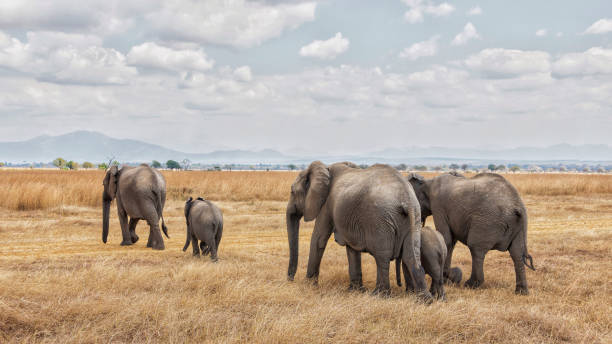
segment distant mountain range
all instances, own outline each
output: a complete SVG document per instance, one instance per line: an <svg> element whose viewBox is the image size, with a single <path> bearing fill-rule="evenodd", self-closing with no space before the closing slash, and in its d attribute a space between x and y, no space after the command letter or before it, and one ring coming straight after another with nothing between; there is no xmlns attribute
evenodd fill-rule
<svg viewBox="0 0 612 344"><path fill-rule="evenodd" d="M574 162L578 161L599 162L612 162L612 147L605 145L578 145L560 144L547 147L523 147L508 149L479 149L436 147L416 147L388 149L356 155L293 156L269 149L257 151L239 150L225 150L206 153L187 153L140 141L125 139L116 139L97 132L85 131L77 131L59 136L40 136L26 141L16 142L0 142L0 161L16 163L28 162L49 162L58 157L62 157L66 160L100 162L105 161L113 155L119 162L145 162L190 159L193 163L214 164L290 164L302 164L319 159L325 162L350 161L369 164L377 162L384 163L431 164L469 163L476 164L487 162L495 163L536 161L543 162Z"/></svg>

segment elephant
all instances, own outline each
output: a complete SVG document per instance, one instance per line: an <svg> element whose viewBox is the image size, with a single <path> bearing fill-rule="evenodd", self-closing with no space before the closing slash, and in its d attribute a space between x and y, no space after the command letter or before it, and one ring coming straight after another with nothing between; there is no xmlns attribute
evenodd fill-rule
<svg viewBox="0 0 612 344"><path fill-rule="evenodd" d="M121 246L131 245L137 242L139 238L134 231L139 220L144 219L149 224L150 230L147 246L157 250L163 250L165 246L159 228L159 219L162 219L162 229L167 238L169 238L163 216L166 193L166 185L165 180L161 173L145 164L135 167L125 166L120 169L116 166L112 166L106 173L103 183L104 187L103 194L103 222L102 241L106 244L109 227L109 215L111 202L116 198L117 202L118 215L121 227L123 240Z"/></svg>
<svg viewBox="0 0 612 344"><path fill-rule="evenodd" d="M527 249L527 211L517 190L502 175L491 173L480 173L469 179L458 173L449 173L440 175L431 179L426 179L412 172L407 178L412 185L421 206L421 214L423 223L429 215L433 215L435 227L443 235L447 250L447 254L444 270L444 278L458 284L461 279L450 270L453 249L458 240L468 246L472 257L472 269L470 278L464 283L466 287L477 288L483 284L484 280L483 264L486 253L490 250L509 251L514 264L516 279L516 294L529 294L524 265L535 271L533 260Z"/></svg>
<svg viewBox="0 0 612 344"><path fill-rule="evenodd" d="M443 270L446 259L447 251L444 239L440 233L427 226L422 228L421 237L421 262L426 274L432 278L430 293L435 297L439 299L445 300L446 296L444 286ZM406 290L410 291L414 290L414 285L408 272L404 269L404 275L406 282ZM400 264L396 260L396 277L398 286L401 286Z"/></svg>
<svg viewBox="0 0 612 344"><path fill-rule="evenodd" d="M193 256L200 257L200 248L203 255L211 254L210 259L214 262L218 261L217 253L219 244L221 240L223 229L223 216L221 210L213 203L200 197L195 200L191 196L186 202L184 210L187 227L186 243L182 251L186 251L192 241L193 252ZM198 248L198 240L200 241Z"/></svg>
<svg viewBox="0 0 612 344"><path fill-rule="evenodd" d="M286 211L286 219L290 253L288 271L288 280L293 281L297 269L300 219L311 221L316 219L310 243L310 250L306 277L314 283L318 283L320 264L327 243L332 233L339 244L346 247L348 260L350 281L349 290L363 290L361 263L361 252L367 252L374 256L377 267L377 278L374 294L390 295L389 270L390 261L401 256L404 264L415 282L415 288L420 298L427 302L433 298L427 289L420 257L421 225L419 204L412 188L399 172L390 166L377 164L362 170L352 163L337 163L327 166L319 161L314 161L298 175L291 187L291 192Z"/></svg>

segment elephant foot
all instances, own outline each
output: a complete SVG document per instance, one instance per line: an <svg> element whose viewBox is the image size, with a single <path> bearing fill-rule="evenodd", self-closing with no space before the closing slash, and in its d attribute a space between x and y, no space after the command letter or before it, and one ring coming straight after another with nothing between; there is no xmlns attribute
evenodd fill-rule
<svg viewBox="0 0 612 344"><path fill-rule="evenodd" d="M377 287L372 291L372 295L384 298L389 298L391 295L390 289Z"/></svg>
<svg viewBox="0 0 612 344"><path fill-rule="evenodd" d="M482 281L474 280L471 278L465 282L464 287L474 289L478 288L482 285Z"/></svg>
<svg viewBox="0 0 612 344"><path fill-rule="evenodd" d="M357 284L351 283L348 288L348 291L351 292L355 291L360 292L365 292L368 290L361 284Z"/></svg>
<svg viewBox="0 0 612 344"><path fill-rule="evenodd" d="M462 279L462 270L458 267L454 267L450 269L448 276L446 276L446 281L448 284L452 284L456 285L460 284L460 283Z"/></svg>
<svg viewBox="0 0 612 344"><path fill-rule="evenodd" d="M130 241L123 240L125 241L122 241L120 245L123 246L128 246L133 245L133 243L130 239Z"/></svg>
<svg viewBox="0 0 612 344"><path fill-rule="evenodd" d="M318 284L318 276L307 276L306 279L307 282L314 286L317 286Z"/></svg>
<svg viewBox="0 0 612 344"><path fill-rule="evenodd" d="M525 286L516 286L515 293L515 294L520 295L529 295L529 291L527 287Z"/></svg>
<svg viewBox="0 0 612 344"><path fill-rule="evenodd" d="M132 241L132 243L134 243L138 242L139 238L136 234L134 234L131 239Z"/></svg>
<svg viewBox="0 0 612 344"><path fill-rule="evenodd" d="M165 249L165 245L163 243L161 244L156 244L158 245L153 244L151 248L155 250L163 250Z"/></svg>
<svg viewBox="0 0 612 344"><path fill-rule="evenodd" d="M199 252L197 253L193 253L192 256L196 258L200 258L200 253Z"/></svg>
<svg viewBox="0 0 612 344"><path fill-rule="evenodd" d="M294 281L294 275L288 275L287 277L287 281L292 282Z"/></svg>
<svg viewBox="0 0 612 344"><path fill-rule="evenodd" d="M217 257L213 258L211 257L210 259L212 263L218 263L219 259Z"/></svg>
<svg viewBox="0 0 612 344"><path fill-rule="evenodd" d="M427 290L424 290L416 294L417 300L420 304L421 303L428 305L432 303L433 301L433 297L431 293Z"/></svg>

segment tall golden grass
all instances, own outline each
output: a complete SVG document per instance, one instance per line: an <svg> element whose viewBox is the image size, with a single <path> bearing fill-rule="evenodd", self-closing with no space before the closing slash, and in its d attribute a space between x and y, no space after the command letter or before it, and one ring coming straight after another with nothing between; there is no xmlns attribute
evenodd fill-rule
<svg viewBox="0 0 612 344"><path fill-rule="evenodd" d="M0 170L0 206L13 210L25 210L48 209L69 206L85 206L94 207L101 206L102 181L105 173L101 171L63 171L41 170ZM282 201L287 199L291 184L295 178L297 172L197 171L163 171L167 184L167 200L183 200L190 196L200 196L219 201ZM506 178L524 195L558 196L567 195L612 194L612 175L556 174L505 174ZM426 178L436 174L425 173Z"/></svg>
<svg viewBox="0 0 612 344"><path fill-rule="evenodd" d="M176 343L193 342L216 343L412 343L610 343L612 339L612 290L610 286L612 266L612 196L609 176L569 175L511 175L507 177L520 189L529 212L529 250L538 271L527 271L531 295L514 296L514 269L508 253L490 252L485 261L485 283L480 291L446 285L447 301L426 306L416 303L416 298L393 285L391 299L345 291L349 283L346 251L331 239L322 262L319 286L312 286L305 279L312 222L302 224L300 235L300 258L295 282L287 282L288 247L284 212L286 196L296 173L248 172L165 172L168 184L168 200L164 212L171 238L166 240L166 251L154 251L145 247L149 229L142 221L136 229L141 241L130 247L120 246L121 235L116 215L112 212L108 244L102 244L100 200L102 171L1 171L0 176L0 280L0 343ZM220 263L211 263L207 257L196 259L181 251L185 236L183 201L189 195L201 195L214 200L223 209L225 225L219 252ZM464 271L464 282L469 276L471 258L466 246L458 244L452 261ZM371 255L363 254L364 285L372 291L376 280L376 268ZM64 205L65 211L54 210Z"/></svg>

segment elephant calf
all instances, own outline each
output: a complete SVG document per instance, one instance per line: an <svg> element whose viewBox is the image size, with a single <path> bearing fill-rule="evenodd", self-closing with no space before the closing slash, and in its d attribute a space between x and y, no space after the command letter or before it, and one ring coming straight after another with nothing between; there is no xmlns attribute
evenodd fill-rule
<svg viewBox="0 0 612 344"><path fill-rule="evenodd" d="M432 279L430 290L431 295L445 301L444 280L443 271L447 253L446 245L441 234L429 227L423 227L421 235L421 263L425 271ZM404 265L402 265L404 269L404 275L406 282L406 291L414 290L414 283L410 275L406 270ZM396 276L398 285L401 286L400 262L396 262ZM457 269L459 274L461 274L461 270Z"/></svg>
<svg viewBox="0 0 612 344"><path fill-rule="evenodd" d="M221 210L211 202L200 197L195 200L190 196L186 202L184 211L187 225L186 243L183 249L185 252L192 240L193 255L199 257L201 249L203 255L207 255L210 251L210 257L213 262L218 262L217 253L223 230L223 216ZM198 246L198 240L200 241Z"/></svg>

